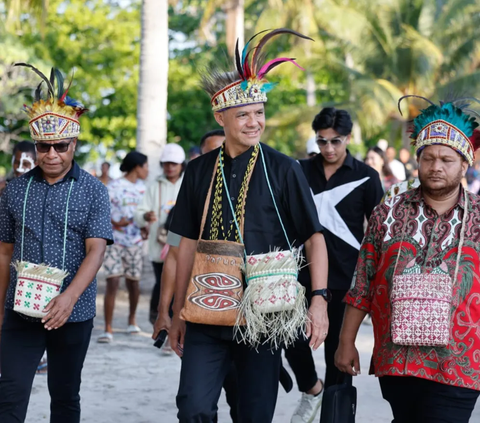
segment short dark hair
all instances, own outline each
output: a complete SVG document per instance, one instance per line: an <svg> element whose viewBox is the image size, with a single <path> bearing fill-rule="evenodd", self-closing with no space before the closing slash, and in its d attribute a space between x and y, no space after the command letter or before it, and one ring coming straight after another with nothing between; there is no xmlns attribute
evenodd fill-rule
<svg viewBox="0 0 480 423"><path fill-rule="evenodd" d="M128 173L135 169L138 166L143 166L148 160L147 156L137 151L130 151L124 158L122 162L120 167L120 171Z"/></svg>
<svg viewBox="0 0 480 423"><path fill-rule="evenodd" d="M200 147L202 147L207 139L213 136L221 136L225 137L225 133L223 129L217 129L208 132L203 135L200 141Z"/></svg>
<svg viewBox="0 0 480 423"><path fill-rule="evenodd" d="M111 167L110 163L105 161L106 162L103 162L101 166L107 165L109 169Z"/></svg>
<svg viewBox="0 0 480 423"><path fill-rule="evenodd" d="M312 128L315 133L320 130L325 129L331 128L341 135L345 136L350 134L352 130L353 124L350 114L344 110L338 110L332 107L328 107L321 110L319 114L316 115L312 123Z"/></svg>
<svg viewBox="0 0 480 423"><path fill-rule="evenodd" d="M33 142L27 141L20 141L14 146L13 151L13 155L14 155L18 152L30 153L35 159L36 157L36 150L35 145Z"/></svg>

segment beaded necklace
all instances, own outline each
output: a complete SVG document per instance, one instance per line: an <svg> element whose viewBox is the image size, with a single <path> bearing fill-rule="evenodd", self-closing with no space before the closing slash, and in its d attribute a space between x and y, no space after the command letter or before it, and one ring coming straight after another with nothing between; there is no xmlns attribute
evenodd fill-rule
<svg viewBox="0 0 480 423"><path fill-rule="evenodd" d="M219 240L220 227L224 241L230 238L234 225L234 220L233 218L226 235L225 233L222 209L223 190L222 167L224 162L225 152L225 144L223 144L220 152L222 159L217 167L216 175L214 199L212 209L212 213L210 233L210 240ZM253 150L247 166L237 199L237 204L235 210L235 217L237 221L242 221L245 212L243 208L246 197L248 179L256 162L259 151L259 145L257 144ZM240 239L238 231L236 231L235 238L236 242L240 242Z"/></svg>

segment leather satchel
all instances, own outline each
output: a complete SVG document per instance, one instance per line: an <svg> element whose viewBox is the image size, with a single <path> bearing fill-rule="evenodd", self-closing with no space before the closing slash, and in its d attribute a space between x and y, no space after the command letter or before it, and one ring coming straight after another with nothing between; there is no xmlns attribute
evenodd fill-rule
<svg viewBox="0 0 480 423"><path fill-rule="evenodd" d="M323 395L322 408L321 412L320 423L355 423L355 419L357 403L357 390L352 384L352 376L346 373L341 373L336 385L333 385L326 389Z"/></svg>

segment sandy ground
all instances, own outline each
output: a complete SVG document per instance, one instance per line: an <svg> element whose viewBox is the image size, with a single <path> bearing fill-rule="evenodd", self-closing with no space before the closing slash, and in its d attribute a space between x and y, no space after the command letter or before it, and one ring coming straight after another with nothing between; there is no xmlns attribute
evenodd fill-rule
<svg viewBox="0 0 480 423"><path fill-rule="evenodd" d="M82 400L82 422L95 423L173 423L177 421L176 416L175 396L178 385L180 361L176 356L164 356L158 349L154 348L150 335L151 326L147 317L149 295L153 280L153 276L149 271L142 282L142 296L138 314L138 324L145 331L138 335L126 335L128 305L126 293L124 289L118 295L114 325L116 329L113 343L109 345L95 343L96 339L103 329L103 294L104 282L100 279L100 293L97 299L98 314L89 351L85 362L81 394ZM361 355L362 374L354 380L358 390L358 402L357 423L386 423L392 420L390 409L387 403L382 399L377 380L372 376L367 376L372 343L371 326L362 326L357 345ZM49 421L49 399L45 375L40 375L35 378L26 423L44 423ZM288 423L299 398L299 394L295 387L288 395L280 388L274 423ZM219 406L219 422L229 422L228 409L223 394ZM323 347L314 354L318 372L324 373ZM480 401L472 417L470 422L480 422Z"/></svg>

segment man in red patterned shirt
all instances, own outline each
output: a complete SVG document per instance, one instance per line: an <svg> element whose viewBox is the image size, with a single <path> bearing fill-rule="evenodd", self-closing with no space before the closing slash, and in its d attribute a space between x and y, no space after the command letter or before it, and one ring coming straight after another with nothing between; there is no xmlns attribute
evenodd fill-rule
<svg viewBox="0 0 480 423"><path fill-rule="evenodd" d="M371 312L375 342L370 372L379 377L383 397L390 403L396 423L468 423L480 390L480 196L466 192L460 182L473 158L480 137L473 135L478 124L452 102L437 106L433 104L414 120L413 136L419 162L420 187L389 198L373 211L362 246L352 286L345 298L347 307L335 361L340 370L355 376L360 373L359 355L355 345L356 334L365 315Z"/></svg>

